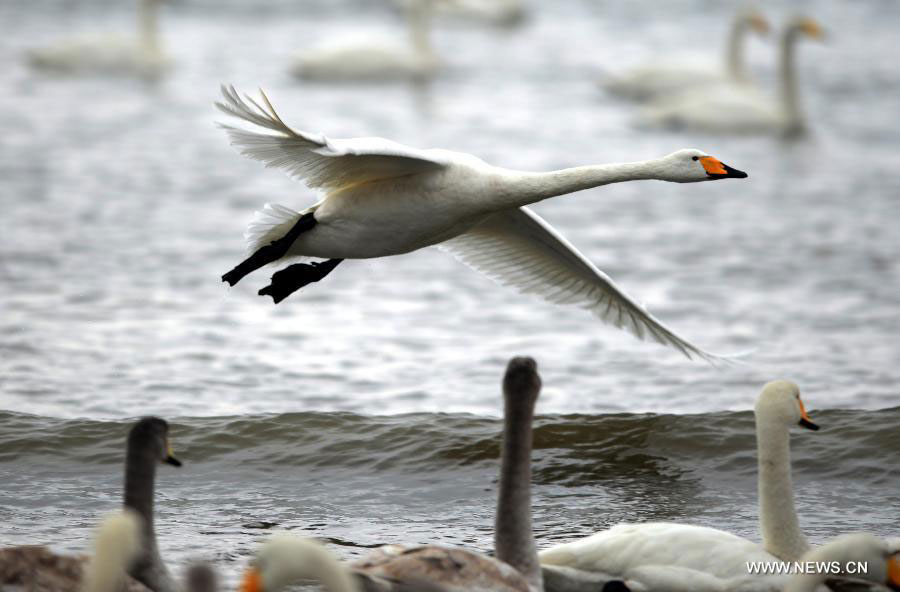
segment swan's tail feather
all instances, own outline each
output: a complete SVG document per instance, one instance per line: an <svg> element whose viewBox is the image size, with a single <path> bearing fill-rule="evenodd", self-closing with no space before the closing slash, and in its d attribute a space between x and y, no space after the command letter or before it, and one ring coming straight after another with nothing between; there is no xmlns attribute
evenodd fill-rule
<svg viewBox="0 0 900 592"><path fill-rule="evenodd" d="M260 248L286 235L302 216L313 208L299 212L282 205L267 203L262 209L255 212L254 217L248 225L244 234L249 252L254 252Z"/></svg>
<svg viewBox="0 0 900 592"><path fill-rule="evenodd" d="M136 512L127 509L110 515L102 521L95 534L94 545L94 552L87 565L82 582L82 592L120 592L128 570L141 552L141 537L142 519Z"/></svg>

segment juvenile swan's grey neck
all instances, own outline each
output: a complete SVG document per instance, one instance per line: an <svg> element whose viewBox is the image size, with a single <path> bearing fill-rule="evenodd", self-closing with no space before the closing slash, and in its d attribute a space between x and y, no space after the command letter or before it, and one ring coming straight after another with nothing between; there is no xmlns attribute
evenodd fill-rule
<svg viewBox="0 0 900 592"><path fill-rule="evenodd" d="M156 418L146 418L139 421L129 433L126 456L124 506L134 510L141 516L143 524L142 535L142 550L140 556L129 571L130 575L155 592L175 592L177 588L158 552L154 527L154 492L156 468L160 461L157 440L150 428L150 423Z"/></svg>
<svg viewBox="0 0 900 592"><path fill-rule="evenodd" d="M759 517L764 549L785 561L796 561L811 548L800 528L795 508L790 466L790 458L789 429L782 425L773 424L762 417L757 417Z"/></svg>
<svg viewBox="0 0 900 592"><path fill-rule="evenodd" d="M535 404L541 385L534 360L527 358L515 358L509 362L503 385L505 402L504 423L499 491L495 523L495 551L497 557L519 571L529 582L533 590L543 590L542 578L533 535L531 511L531 474L532 424Z"/></svg>

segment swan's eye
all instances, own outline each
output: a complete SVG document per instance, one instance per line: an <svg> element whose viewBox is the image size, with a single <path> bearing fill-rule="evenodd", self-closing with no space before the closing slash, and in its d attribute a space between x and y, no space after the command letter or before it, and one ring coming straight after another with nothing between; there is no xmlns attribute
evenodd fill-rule
<svg viewBox="0 0 900 592"><path fill-rule="evenodd" d="M698 161L699 159L699 157L697 156L693 156L692 159L694 161Z"/></svg>

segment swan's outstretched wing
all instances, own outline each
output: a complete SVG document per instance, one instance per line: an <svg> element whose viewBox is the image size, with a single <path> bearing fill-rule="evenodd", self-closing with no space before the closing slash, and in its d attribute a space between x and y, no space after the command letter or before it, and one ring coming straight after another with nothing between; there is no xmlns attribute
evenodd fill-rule
<svg viewBox="0 0 900 592"><path fill-rule="evenodd" d="M590 310L604 321L629 332L643 340L651 340L678 350L691 360L695 356L711 362L721 361L720 357L705 351L678 336L631 298L548 224L527 207L495 213L468 232L443 243L441 247L469 266L499 282L517 289L521 292L536 294L553 303L576 305Z"/></svg>
<svg viewBox="0 0 900 592"><path fill-rule="evenodd" d="M281 168L313 188L336 189L353 184L408 175L443 168L446 162L426 151L414 149L386 139L371 137L333 140L322 135L293 130L281 120L265 94L261 91L261 104L248 96L241 98L233 87L221 87L224 101L215 103L222 112L271 131L276 134L258 133L219 123L227 132L233 145L237 146L245 156L264 162L268 167Z"/></svg>

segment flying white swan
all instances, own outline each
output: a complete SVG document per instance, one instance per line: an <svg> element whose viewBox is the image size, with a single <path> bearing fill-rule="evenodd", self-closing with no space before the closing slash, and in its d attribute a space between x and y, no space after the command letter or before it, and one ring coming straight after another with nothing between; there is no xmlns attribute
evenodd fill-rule
<svg viewBox="0 0 900 592"><path fill-rule="evenodd" d="M415 591L496 592L543 592L543 585L532 531L531 510L531 475L532 421L541 383L534 360L527 358L513 358L508 364L503 383L505 407L497 510L495 516L495 558L462 549L432 545L408 547L395 545L380 548L370 555L345 567L316 543L289 535L276 536L263 546L254 562L245 574L242 592L279 592L286 586L300 579L315 579L321 581L328 592L356 592L360 590L386 592Z"/></svg>
<svg viewBox="0 0 900 592"><path fill-rule="evenodd" d="M747 11L738 14L733 21L728 40L724 63L720 65L711 63L708 55L694 61L667 61L661 60L639 66L618 75L613 75L602 81L603 86L611 93L628 98L642 101L667 96L690 89L702 89L709 85L727 82L746 84L750 81L747 76L743 50L746 33L749 28L760 34L766 34L769 29L768 23L762 15L754 11Z"/></svg>
<svg viewBox="0 0 900 592"><path fill-rule="evenodd" d="M798 92L794 59L796 41L803 35L816 39L823 38L823 31L817 23L807 18L800 18L791 21L784 31L780 43L779 88L777 97L771 97L750 86L733 84L718 86L712 90L701 90L663 98L649 106L639 115L638 124L655 127L684 128L705 131L739 133L775 133L785 135L802 134L806 128Z"/></svg>
<svg viewBox="0 0 900 592"><path fill-rule="evenodd" d="M492 166L471 155L439 149L418 150L381 138L332 139L291 129L281 120L264 93L260 103L240 98L234 88L222 88L225 102L216 104L222 112L276 133L264 134L223 125L233 143L247 156L286 170L293 176L327 193L322 200L299 213L282 206L268 206L247 229L252 255L221 278L232 286L252 271L283 258L302 256L327 258L326 262L292 265L273 274L271 284L258 293L271 296L276 303L307 284L321 280L345 258L372 258L399 254L438 244L478 271L525 293L537 294L550 301L588 308L604 321L642 338L671 346L690 358L697 356L711 361L717 358L675 334L629 296L526 205L551 197L611 183L651 179L686 183L747 176L699 150L681 150L664 157L642 162L585 166L543 173L523 172Z"/></svg>
<svg viewBox="0 0 900 592"><path fill-rule="evenodd" d="M129 75L152 79L161 76L172 63L162 49L158 33L158 6L162 0L138 0L138 35L132 36L111 34L86 36L65 40L51 46L29 50L26 55L29 62L35 68L69 74L106 74Z"/></svg>
<svg viewBox="0 0 900 592"><path fill-rule="evenodd" d="M800 528L795 510L789 458L789 429L796 424L814 430L819 429L808 417L795 384L780 380L766 384L759 396L755 408L759 475L758 479L761 529L763 542L759 544L717 529L674 523L621 524L588 537L540 551L541 564L562 566L587 571L595 571L622 577L631 582L642 582L651 589L679 590L681 581L698 587L702 582L728 579L736 586L748 575L746 561L795 561L810 549Z"/></svg>
<svg viewBox="0 0 900 592"><path fill-rule="evenodd" d="M405 10L409 35L408 43L398 43L380 39L364 40L355 40L301 52L293 56L290 70L293 75L301 78L328 81L364 80L379 81L402 79L427 79L436 72L439 62L429 42L429 32L432 8L430 0L411 0Z"/></svg>

